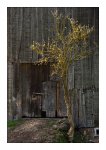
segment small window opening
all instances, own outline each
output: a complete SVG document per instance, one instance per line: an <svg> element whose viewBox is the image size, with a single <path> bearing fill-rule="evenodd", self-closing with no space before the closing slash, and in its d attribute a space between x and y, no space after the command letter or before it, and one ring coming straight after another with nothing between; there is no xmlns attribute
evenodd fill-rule
<svg viewBox="0 0 106 150"><path fill-rule="evenodd" d="M94 136L99 136L99 128L94 128Z"/></svg>

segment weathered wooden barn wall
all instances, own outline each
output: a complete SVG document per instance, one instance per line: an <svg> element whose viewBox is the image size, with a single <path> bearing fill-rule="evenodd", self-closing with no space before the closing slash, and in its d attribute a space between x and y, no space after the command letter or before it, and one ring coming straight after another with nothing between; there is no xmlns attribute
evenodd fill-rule
<svg viewBox="0 0 106 150"><path fill-rule="evenodd" d="M47 41L47 39L54 36L53 28L55 27L55 22L51 13L53 11L58 10L58 12L71 17L77 20L82 24L94 26L95 35L92 35L92 40L98 44L99 42L99 8L78 8L74 7L62 8L38 8L12 7L7 9L7 30L8 58L8 119L15 119L19 118L23 116L32 117L53 117L66 116L66 110L64 102L64 95L62 85L53 81L50 81L49 76L49 66L43 66L41 69L33 64L39 57L35 52L30 49L30 46L33 40L38 42ZM69 84L70 94L73 100L73 109L74 117L76 125L85 127L88 126L90 127L98 125L99 117L99 52L98 48L93 49L92 45L89 46L95 51L94 55L81 61L77 62L70 67L69 76Z"/></svg>

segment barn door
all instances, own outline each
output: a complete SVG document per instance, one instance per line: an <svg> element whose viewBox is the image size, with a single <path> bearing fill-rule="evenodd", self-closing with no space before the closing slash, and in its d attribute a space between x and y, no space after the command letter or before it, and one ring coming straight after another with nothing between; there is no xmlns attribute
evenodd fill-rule
<svg viewBox="0 0 106 150"><path fill-rule="evenodd" d="M49 76L48 73L49 75L49 67L45 65L43 66L38 66L38 65L36 66L33 64L28 63L24 64L24 63L20 65L20 74L21 74L20 76L21 80L20 84L21 88L22 106L22 116L25 117L41 117L42 115L42 101L43 97L42 90L42 83L44 80L48 80Z"/></svg>
<svg viewBox="0 0 106 150"><path fill-rule="evenodd" d="M48 80L49 76L48 73L49 75L49 66L43 65L42 66L36 65L36 66L32 64L31 73L31 103L30 108L31 116L34 117L44 117L46 116L44 111L42 109L43 96L42 87L42 83L44 80Z"/></svg>
<svg viewBox="0 0 106 150"><path fill-rule="evenodd" d="M64 94L62 86L59 82L53 81L46 81L48 82L43 82L43 88L44 96L42 104L42 111L46 113L46 117L65 117L66 115L66 109L64 101Z"/></svg>

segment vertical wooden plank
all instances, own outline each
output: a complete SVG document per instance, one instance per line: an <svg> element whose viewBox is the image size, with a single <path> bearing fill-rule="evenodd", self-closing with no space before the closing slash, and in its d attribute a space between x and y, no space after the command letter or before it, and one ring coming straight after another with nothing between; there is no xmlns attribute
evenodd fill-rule
<svg viewBox="0 0 106 150"><path fill-rule="evenodd" d="M67 115L66 105L64 99L64 91L62 83L60 85L60 109L61 115L60 113L61 116L59 117L66 117Z"/></svg>
<svg viewBox="0 0 106 150"><path fill-rule="evenodd" d="M78 94L77 89L74 89L70 91L70 94L73 105L73 115L75 126L78 126L78 111L79 107L78 109L79 104L78 106L79 101L79 97Z"/></svg>
<svg viewBox="0 0 106 150"><path fill-rule="evenodd" d="M94 126L93 113L93 107L92 109L93 105L92 106L93 101L92 92L89 90L87 90L86 95L86 127L93 127Z"/></svg>
<svg viewBox="0 0 106 150"><path fill-rule="evenodd" d="M8 90L8 96L7 94L8 100L8 118L9 120L13 119L13 116L12 103L13 89L13 67L12 63L9 63L8 61L8 84L7 82Z"/></svg>
<svg viewBox="0 0 106 150"><path fill-rule="evenodd" d="M43 87L44 97L42 107L43 111L46 111L46 117L55 117L55 109L56 105L55 107L56 97L56 83L54 82L46 81L48 82L43 82Z"/></svg>
<svg viewBox="0 0 106 150"><path fill-rule="evenodd" d="M83 122L82 127L86 127L86 119L85 106L85 102L86 98L85 100L85 95L86 94L82 93L82 110L83 118Z"/></svg>

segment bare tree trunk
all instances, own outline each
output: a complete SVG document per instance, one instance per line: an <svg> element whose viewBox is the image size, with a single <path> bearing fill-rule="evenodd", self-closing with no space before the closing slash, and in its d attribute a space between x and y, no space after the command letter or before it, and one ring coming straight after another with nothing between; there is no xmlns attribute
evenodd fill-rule
<svg viewBox="0 0 106 150"><path fill-rule="evenodd" d="M67 115L70 126L70 128L68 132L68 135L71 142L73 140L74 132L74 124L72 112L72 106L70 102L70 99L69 98L65 96L65 98L64 96L67 110Z"/></svg>
<svg viewBox="0 0 106 150"><path fill-rule="evenodd" d="M72 106L71 99L69 94L68 85L68 79L66 75L63 82L64 90L64 98L67 110L67 115L70 126L70 128L68 132L68 134L70 142L72 142L74 134L74 124L73 115Z"/></svg>

